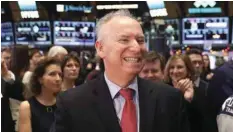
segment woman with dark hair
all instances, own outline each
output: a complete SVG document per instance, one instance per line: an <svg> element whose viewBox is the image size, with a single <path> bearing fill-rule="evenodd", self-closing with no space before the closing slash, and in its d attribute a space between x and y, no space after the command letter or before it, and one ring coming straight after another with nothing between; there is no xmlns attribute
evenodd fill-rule
<svg viewBox="0 0 233 132"><path fill-rule="evenodd" d="M203 68L203 72L201 76L202 79L208 82L213 76L214 75L210 68L210 60L208 55L206 54L204 54L203 57L204 67Z"/></svg>
<svg viewBox="0 0 233 132"><path fill-rule="evenodd" d="M61 66L63 74L63 81L61 87L62 87L62 91L65 91L70 88L74 88L75 87L75 83L79 76L80 68L80 63L79 59L75 54L71 53L66 56L65 56L63 61L62 62Z"/></svg>
<svg viewBox="0 0 233 132"><path fill-rule="evenodd" d="M54 120L54 112L56 108L56 95L60 92L61 88L62 78L62 73L60 63L53 59L46 59L41 61L35 69L32 75L30 82L31 86L31 90L34 96L33 96L29 99L28 100L21 103L19 113L19 132L49 132L50 127Z"/></svg>
<svg viewBox="0 0 233 132"><path fill-rule="evenodd" d="M41 51L38 49L31 49L29 52L29 63L26 68L26 72L24 74L22 80L23 85L24 83L24 95L26 99L29 99L32 95L32 93L30 89L30 79L32 75L32 73L36 67L40 60L42 60L44 56L42 51Z"/></svg>

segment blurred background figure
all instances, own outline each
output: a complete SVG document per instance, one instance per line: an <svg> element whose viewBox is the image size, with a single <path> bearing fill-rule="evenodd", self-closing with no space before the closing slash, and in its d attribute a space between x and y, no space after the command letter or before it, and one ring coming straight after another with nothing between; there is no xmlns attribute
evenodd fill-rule
<svg viewBox="0 0 233 132"><path fill-rule="evenodd" d="M231 60L227 62L226 62L221 66L214 71L214 73L213 77L209 83L209 85L207 93L208 100L211 110L210 108L210 112L214 119L216 119L218 114L219 114L222 109L221 108L225 100L232 95L233 95L233 61Z"/></svg>
<svg viewBox="0 0 233 132"><path fill-rule="evenodd" d="M88 73L86 77L86 81L85 79L86 82L92 80L96 78L102 73L103 73L104 69L104 66L103 61L100 57L96 55L95 58L91 61L92 62L88 64L91 65L92 65L91 71L88 72L87 70ZM88 68L88 65L87 66Z"/></svg>
<svg viewBox="0 0 233 132"><path fill-rule="evenodd" d="M24 74L22 79L22 83L23 83L25 87L24 91L24 95L26 99L30 98L32 95L32 93L30 89L30 79L32 75L32 73L37 66L40 61L44 58L44 56L43 52L38 49L33 49L29 51L29 62L25 69L26 72Z"/></svg>
<svg viewBox="0 0 233 132"><path fill-rule="evenodd" d="M159 81L163 81L164 77L165 60L165 58L156 52L154 51L150 51L152 52L148 52L145 56L144 61L145 59L145 63L143 68L139 74L140 77L142 78L156 82Z"/></svg>
<svg viewBox="0 0 233 132"><path fill-rule="evenodd" d="M11 65L12 54L10 49L9 48L5 48L1 50L1 67L2 65L1 70L1 75L4 80L8 82L11 82L15 80L15 76L13 72L11 71L10 70L11 66L10 63Z"/></svg>
<svg viewBox="0 0 233 132"><path fill-rule="evenodd" d="M68 52L64 47L60 46L54 46L50 48L48 52L47 57L53 57L59 61L61 62L64 58L64 56L68 54Z"/></svg>
<svg viewBox="0 0 233 132"><path fill-rule="evenodd" d="M201 80L202 79L206 81L209 82L213 76L213 73L210 68L210 60L208 55L206 54L202 55L203 57L204 67L203 68L203 72L201 76Z"/></svg>
<svg viewBox="0 0 233 132"><path fill-rule="evenodd" d="M31 89L33 93L34 97L33 95L30 99L21 103L19 113L19 132L49 132L50 127L54 120L54 112L56 108L56 95L60 92L61 88L62 78L62 72L60 62L54 59L46 59L42 61L38 64L38 65L33 72L30 83L31 85Z"/></svg>
<svg viewBox="0 0 233 132"><path fill-rule="evenodd" d="M221 56L217 56L216 58L216 62L215 63L216 69L222 66L225 62L224 58Z"/></svg>
<svg viewBox="0 0 233 132"><path fill-rule="evenodd" d="M63 74L63 79L61 87L62 87L62 91L66 91L67 89L76 87L75 81L78 79L81 67L80 69L80 65L81 66L78 56L73 53L71 53L65 56L63 62L62 60L61 66Z"/></svg>
<svg viewBox="0 0 233 132"><path fill-rule="evenodd" d="M233 128L233 124L232 126L233 120L233 95L231 96L230 97L226 99L221 108L219 115L217 117L218 128L219 132L232 132Z"/></svg>

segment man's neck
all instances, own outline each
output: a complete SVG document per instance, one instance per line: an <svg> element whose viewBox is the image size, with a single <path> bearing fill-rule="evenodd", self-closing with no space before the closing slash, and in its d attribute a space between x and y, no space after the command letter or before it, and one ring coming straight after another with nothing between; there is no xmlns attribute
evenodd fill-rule
<svg viewBox="0 0 233 132"><path fill-rule="evenodd" d="M135 78L137 76L133 75L127 75L123 73L121 74L116 75L115 73L115 75L110 73L106 71L105 72L105 73L107 77L110 81L123 88L128 86Z"/></svg>

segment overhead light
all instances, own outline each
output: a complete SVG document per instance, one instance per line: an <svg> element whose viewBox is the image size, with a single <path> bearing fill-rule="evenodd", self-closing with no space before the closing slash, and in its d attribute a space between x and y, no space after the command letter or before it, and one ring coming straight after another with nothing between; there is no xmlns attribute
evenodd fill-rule
<svg viewBox="0 0 233 132"><path fill-rule="evenodd" d="M56 8L57 10L57 12L64 12L64 5L62 4L57 4Z"/></svg>
<svg viewBox="0 0 233 132"><path fill-rule="evenodd" d="M209 5L211 7L213 7L217 4L215 3L217 2L213 1L199 0L194 2L194 6L198 8L201 6L205 8Z"/></svg>
<svg viewBox="0 0 233 132"><path fill-rule="evenodd" d="M138 9L138 4L119 4L115 5L98 5L96 6L97 10L104 10L119 9Z"/></svg>
<svg viewBox="0 0 233 132"><path fill-rule="evenodd" d="M162 8L164 9L156 9L150 10L150 13L151 17L156 17L167 16L168 14L166 8Z"/></svg>

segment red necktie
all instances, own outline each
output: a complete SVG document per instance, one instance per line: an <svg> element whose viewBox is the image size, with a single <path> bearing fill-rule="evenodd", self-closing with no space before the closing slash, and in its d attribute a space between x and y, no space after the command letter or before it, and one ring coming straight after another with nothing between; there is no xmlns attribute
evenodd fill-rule
<svg viewBox="0 0 233 132"><path fill-rule="evenodd" d="M121 89L120 92L121 96L123 96L125 100L125 102L122 115L121 121L120 125L121 123L122 132L137 132L137 122L136 113L136 109L135 105L133 101L133 93L132 89L126 88L128 89Z"/></svg>

